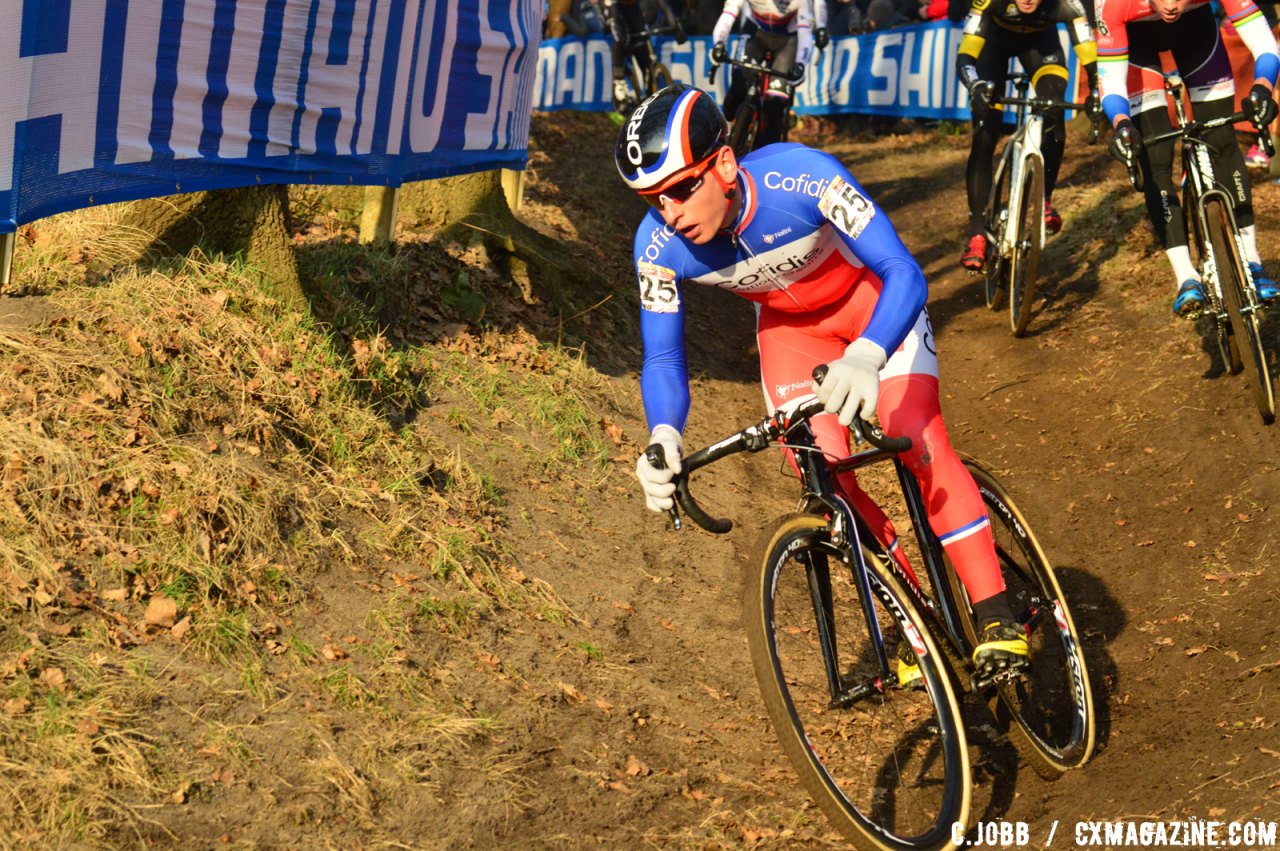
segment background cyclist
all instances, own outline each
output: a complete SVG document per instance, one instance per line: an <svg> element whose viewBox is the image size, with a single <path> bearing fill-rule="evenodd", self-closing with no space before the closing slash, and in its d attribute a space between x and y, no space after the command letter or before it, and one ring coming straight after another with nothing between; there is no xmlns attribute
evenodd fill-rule
<svg viewBox="0 0 1280 851"><path fill-rule="evenodd" d="M621 127L614 157L623 180L652 206L637 231L634 250L641 300L641 331L645 353L640 384L652 442L662 445L670 469L657 469L642 453L636 468L650 510L663 511L672 505L672 471L678 471L691 398L684 350L682 284L719 286L755 302L762 381L770 413L813 392L812 370L828 363L830 373L815 391L829 413L812 419L819 447L834 458L848 455L848 425L858 411L878 416L889 434L910 436L914 446L904 459L922 486L930 522L968 591L981 631L975 659L982 673L1024 664L1029 654L1025 634L1015 626L1005 594L987 517L976 486L951 446L940 410L936 349L924 307L927 291L925 276L886 216L840 163L828 154L797 144L779 144L750 153L739 163L726 142L728 125L710 94L675 84L644 101ZM888 547L897 548L892 526L849 473L841 476L842 486Z"/></svg>
<svg viewBox="0 0 1280 851"><path fill-rule="evenodd" d="M821 50L828 43L826 0L726 0L712 35L712 61L718 65L728 58L727 41L743 7L747 3L754 30L747 40L743 54L746 59L762 64L767 54L772 56L769 66L779 75L770 77L755 145L759 147L781 140L796 86L787 79L793 68L808 66L814 46ZM747 94L747 80L742 69L733 68L724 111L730 115L734 115Z"/></svg>
<svg viewBox="0 0 1280 851"><path fill-rule="evenodd" d="M972 0L956 61L960 81L968 87L974 132L965 174L969 214L969 231L962 254L962 267L976 274L985 268L989 247L985 229L985 209L991 189L994 153L1003 129L1003 111L991 103L994 96L1004 93L1010 58L1018 58L1027 74L1031 75L1036 97L1065 101L1068 74L1055 24L1066 22L1075 51L1088 75L1090 112L1098 113L1096 46L1081 0ZM1057 234L1063 221L1050 202L1066 145L1063 110L1048 110L1044 115L1042 146L1045 170L1045 225L1048 233Z"/></svg>
<svg viewBox="0 0 1280 851"><path fill-rule="evenodd" d="M1182 75L1196 120L1204 121L1234 113L1234 83L1231 65L1209 0L1098 0L1098 43L1103 106L1116 131L1110 144L1112 154L1127 165L1136 161L1142 170L1147 211L1172 265L1177 289L1173 313L1194 319L1206 301L1199 275L1191 259L1179 197L1171 179L1174 140L1144 147L1142 139L1171 129L1159 52L1169 50ZM1232 198L1245 245L1245 253L1259 298L1266 301L1280 294L1274 281L1265 276L1257 247L1249 175L1232 126L1227 123L1208 134L1215 182ZM1276 39L1252 0L1222 0L1223 9L1254 56L1254 85L1241 107L1256 126L1263 129L1275 118L1277 109L1271 93L1280 65Z"/></svg>

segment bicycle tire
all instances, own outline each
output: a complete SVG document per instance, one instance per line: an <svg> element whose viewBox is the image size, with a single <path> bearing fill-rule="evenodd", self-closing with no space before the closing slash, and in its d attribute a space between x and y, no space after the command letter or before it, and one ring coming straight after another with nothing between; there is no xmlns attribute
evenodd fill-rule
<svg viewBox="0 0 1280 851"><path fill-rule="evenodd" d="M984 282L984 294L986 306L992 310L1002 309L1008 289L1008 259L1002 253L1005 231L1010 222L1009 203L1012 187L1011 155L1002 155L993 186L993 193L989 204L986 227L990 255Z"/></svg>
<svg viewBox="0 0 1280 851"><path fill-rule="evenodd" d="M627 82L627 95L620 99L615 91L612 96L614 111L624 116L628 116L646 96L645 83L645 76L641 70L634 56L628 55L625 61L625 71L623 79Z"/></svg>
<svg viewBox="0 0 1280 851"><path fill-rule="evenodd" d="M1262 337L1253 303L1252 294L1245 289L1250 286L1250 279L1244 265L1233 215L1221 198L1211 198L1204 205L1209 240L1218 274L1225 307L1233 331L1232 335L1244 362L1244 369L1252 385L1255 404L1264 423L1271 424L1275 421L1276 409L1274 385L1269 366L1269 357ZM1248 347L1247 357L1243 347Z"/></svg>
<svg viewBox="0 0 1280 851"><path fill-rule="evenodd" d="M1209 303L1206 307L1213 321L1213 331L1219 354L1226 371L1234 375L1242 371L1243 364L1238 347L1234 344L1225 310L1211 281L1205 279L1204 284ZM1182 204L1184 222L1189 247L1193 248L1202 268L1209 257L1206 246L1204 229L1196 212L1199 206L1198 197L1190 180L1184 178Z"/></svg>
<svg viewBox="0 0 1280 851"><path fill-rule="evenodd" d="M747 102L740 105L736 111L729 137L728 142L736 157L740 159L751 151L756 134L758 114L757 110L751 103Z"/></svg>
<svg viewBox="0 0 1280 851"><path fill-rule="evenodd" d="M1015 748L1042 778L1052 780L1085 764L1092 755L1097 738L1097 719L1089 676L1081 644L1067 602L1054 571L1026 519L998 480L971 458L964 457L964 465L976 483L988 515L1006 589L1015 615L1027 630L1032 654L1031 671L1022 679L994 687L987 695L990 711ZM950 569L956 599L961 601L963 627L971 646L976 643L975 627L962 586Z"/></svg>
<svg viewBox="0 0 1280 851"><path fill-rule="evenodd" d="M647 78L648 87L647 94L651 95L672 84L674 80L669 69L662 63L655 60L650 66Z"/></svg>
<svg viewBox="0 0 1280 851"><path fill-rule="evenodd" d="M744 610L749 649L762 696L783 750L807 791L831 823L856 847L864 849L951 849L953 824L968 825L971 785L967 747L958 701L923 619L897 580L873 559L867 567L878 624L910 640L916 651L924 688L904 688L881 678L878 657L850 572L829 570L841 564L840 551L829 542L827 520L814 514L790 514L779 519L758 541L744 593ZM843 687L855 682L868 687L865 695L842 709L831 697L827 659ZM834 658L823 651L822 630L833 636Z"/></svg>
<svg viewBox="0 0 1280 851"><path fill-rule="evenodd" d="M1017 230L1010 262L1008 286L1011 330L1015 337L1023 337L1031 319L1031 304L1035 297L1039 263L1044 241L1044 164L1037 154L1024 159L1023 184L1016 218Z"/></svg>

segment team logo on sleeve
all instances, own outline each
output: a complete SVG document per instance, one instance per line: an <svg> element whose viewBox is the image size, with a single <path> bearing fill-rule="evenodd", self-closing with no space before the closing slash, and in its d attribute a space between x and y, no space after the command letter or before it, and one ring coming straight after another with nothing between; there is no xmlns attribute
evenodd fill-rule
<svg viewBox="0 0 1280 851"><path fill-rule="evenodd" d="M637 265L641 302L642 308L651 312L664 313L676 313L680 306L679 293L674 270L641 260Z"/></svg>
<svg viewBox="0 0 1280 851"><path fill-rule="evenodd" d="M852 239L856 239L875 216L875 206L852 185L837 175L819 201L819 210L838 229Z"/></svg>

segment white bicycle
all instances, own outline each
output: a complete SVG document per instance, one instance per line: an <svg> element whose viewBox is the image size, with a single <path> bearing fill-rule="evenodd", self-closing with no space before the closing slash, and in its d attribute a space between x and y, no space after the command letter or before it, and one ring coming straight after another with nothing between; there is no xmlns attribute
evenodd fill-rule
<svg viewBox="0 0 1280 851"><path fill-rule="evenodd" d="M1035 294L1039 262L1045 239L1045 168L1041 146L1045 111L1053 109L1085 109L1085 104L1027 97L1031 83L1026 74L1018 72L1010 75L1017 96L994 98L992 103L1017 107L1015 129L1000 158L986 209L986 228L988 243L992 248L986 267L985 300L991 310L1000 310L1007 294L1011 330L1015 337L1022 337L1030 323L1030 307ZM1089 142L1094 143L1099 135L1099 123L1095 119Z"/></svg>

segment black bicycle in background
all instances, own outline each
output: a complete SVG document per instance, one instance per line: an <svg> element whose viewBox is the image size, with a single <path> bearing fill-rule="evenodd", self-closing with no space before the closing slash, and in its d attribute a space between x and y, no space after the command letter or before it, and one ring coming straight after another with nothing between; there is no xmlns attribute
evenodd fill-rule
<svg viewBox="0 0 1280 851"><path fill-rule="evenodd" d="M761 693L783 749L815 803L850 842L860 849L940 849L959 845L953 825L969 826L972 785L969 751L960 706L966 692L985 699L999 727L1037 772L1048 779L1084 764L1092 754L1098 725L1083 652L1064 594L1026 518L994 476L971 459L965 461L986 506L1011 604L1033 650L1030 669L979 682L971 660L978 633L966 593L928 523L919 486L897 454L910 448L910 439L886 437L870 423L855 422L855 434L873 447L840 460L828 459L818 448L808 421L824 407L812 398L792 410L784 410L686 457L675 480L678 506L705 530L725 534L733 523L709 516L689 493L689 474L733 453L783 447L793 453L802 488L799 511L777 518L762 535L748 564L743 601L749 649ZM893 464L925 573L921 579L895 562L841 489L834 474L880 463ZM915 660L920 676L899 682L899 660ZM661 447L647 449L651 462L661 464ZM680 529L679 510L672 508L672 519Z"/></svg>
<svg viewBox="0 0 1280 851"><path fill-rule="evenodd" d="M720 64L741 69L746 73L746 95L732 117L729 144L737 157L741 158L756 148L756 142L766 119L765 102L770 79L776 77L783 79L792 85L797 85L804 79L805 66L797 64L788 75L780 75L769 66L773 56L767 53L761 62L730 56ZM779 141L787 141L790 124L788 115L784 115L779 133ZM710 72L710 83L714 85L718 67L713 65Z"/></svg>
<svg viewBox="0 0 1280 851"><path fill-rule="evenodd" d="M667 22L660 25L649 19L644 28L627 32L627 42L623 53L624 70L622 87L615 86L612 96L614 109L620 115L627 116L647 97L673 83L673 78L669 69L660 61L652 40L654 36L673 35L681 45L688 39L683 24L664 0L658 0L652 14ZM610 18L618 14L616 2L604 6L609 32L618 32Z"/></svg>
<svg viewBox="0 0 1280 851"><path fill-rule="evenodd" d="M1258 298L1252 275L1245 258L1243 240L1235 216L1231 196L1215 183L1206 133L1214 128L1247 120L1243 112L1205 122L1187 121L1182 98L1182 78L1175 72L1165 76L1165 91L1173 101L1179 127L1143 140L1145 146L1180 138L1184 179L1182 205L1188 239L1198 258L1202 282L1207 301L1200 313L1212 318L1214 337L1224 364L1231 374L1246 372L1252 385L1254 401L1265 425L1273 423L1277 412L1272 367L1273 354L1261 332L1261 317L1267 305ZM1136 191L1143 188L1142 174L1136 163L1129 164L1129 178ZM1274 145L1267 131L1258 136L1268 156L1274 156Z"/></svg>

